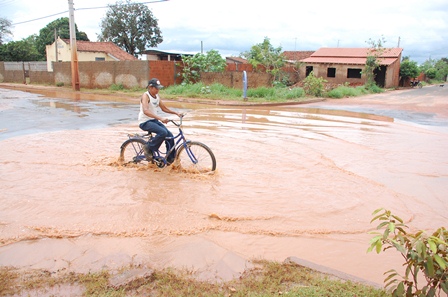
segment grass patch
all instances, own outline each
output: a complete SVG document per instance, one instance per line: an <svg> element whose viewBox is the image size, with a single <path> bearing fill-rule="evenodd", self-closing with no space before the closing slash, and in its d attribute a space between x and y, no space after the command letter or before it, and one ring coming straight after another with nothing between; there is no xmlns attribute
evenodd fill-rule
<svg viewBox="0 0 448 297"><path fill-rule="evenodd" d="M185 84L170 86L160 91L160 95L164 98L174 99L181 96L188 98L199 98L217 100L217 99L222 100L243 101L243 90L241 89L228 88L221 84L213 84L208 86L202 83L197 83L195 84ZM302 88L296 88L290 89L286 87L278 87L274 88L262 87L257 88L249 88L246 95L249 101L256 102L283 102L287 101L298 100L305 97L305 94Z"/></svg>
<svg viewBox="0 0 448 297"><path fill-rule="evenodd" d="M349 97L353 97L365 95L370 93L370 91L365 88L365 86L352 87L344 86L340 86L334 89L333 89L327 93L327 96L331 98L335 98L337 99Z"/></svg>
<svg viewBox="0 0 448 297"><path fill-rule="evenodd" d="M135 280L123 287L115 288L109 285L109 280L112 276L106 271L95 273L82 274L68 273L56 276L44 271L20 272L12 268L0 267L0 297L19 293L24 296L32 290L38 290L44 293L46 289L57 286L68 285L80 287L84 296L107 296L111 297L132 296L276 296L292 296L315 297L319 296L348 297L358 296L369 297L378 297L389 296L385 291L349 281L342 281L335 278L292 263L281 263L266 261L256 261L253 268L243 273L242 277L226 282L211 282L199 281L194 278L191 272L172 269L167 269L156 271L149 277Z"/></svg>

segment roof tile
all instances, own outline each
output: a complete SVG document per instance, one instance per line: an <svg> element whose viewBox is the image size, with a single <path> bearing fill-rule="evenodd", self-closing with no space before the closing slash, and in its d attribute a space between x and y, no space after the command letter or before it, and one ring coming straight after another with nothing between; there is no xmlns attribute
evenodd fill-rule
<svg viewBox="0 0 448 297"><path fill-rule="evenodd" d="M138 60L137 58L123 50L115 44L111 42L96 42L84 41L76 40L77 51L84 52L99 52L111 55L112 56L121 61L126 60ZM68 44L71 42L67 39L63 39L64 42Z"/></svg>
<svg viewBox="0 0 448 297"><path fill-rule="evenodd" d="M302 62L311 63L324 63L347 64L365 64L367 56L372 55L372 48L320 48L309 57L302 60ZM390 65L399 58L402 52L402 48L385 48L381 54L379 60L380 64L385 65Z"/></svg>

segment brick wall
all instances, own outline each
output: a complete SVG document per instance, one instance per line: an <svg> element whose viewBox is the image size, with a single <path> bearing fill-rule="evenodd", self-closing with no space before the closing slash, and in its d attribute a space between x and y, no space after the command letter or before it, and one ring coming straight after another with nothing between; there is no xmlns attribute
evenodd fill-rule
<svg viewBox="0 0 448 297"><path fill-rule="evenodd" d="M215 83L219 83L227 87L239 89L243 89L243 73L234 71L230 72L227 71L223 73L201 73L201 82L207 85L210 85ZM263 86L270 86L272 82L272 75L266 73L256 72L246 72L247 78L248 88L255 88Z"/></svg>
<svg viewBox="0 0 448 297"><path fill-rule="evenodd" d="M182 66L178 63L174 61L112 61L78 62L79 71L80 87L85 88L108 88L114 84L118 85L121 84L127 88L140 87L145 88L148 80L155 77L159 79L164 86L168 86L182 83L182 75L181 77ZM248 78L248 87L253 88L264 86L271 86L272 80L272 76L263 72L261 68L255 72L250 64L228 64L226 73L201 73L202 80L205 84L220 83L226 86L238 88L242 88L242 72L246 71ZM29 70L29 83L48 84L56 85L61 84L68 86L72 85L71 78L71 62L53 62L53 72L39 71ZM23 83L24 75L23 70L11 70L5 71L3 62L0 62L0 82L6 82ZM296 82L299 79L291 68L286 67L282 70L288 73L292 82Z"/></svg>

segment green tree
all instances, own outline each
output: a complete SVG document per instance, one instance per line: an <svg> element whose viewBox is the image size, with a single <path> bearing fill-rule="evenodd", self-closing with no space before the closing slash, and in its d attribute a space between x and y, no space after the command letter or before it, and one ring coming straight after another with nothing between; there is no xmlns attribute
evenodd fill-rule
<svg viewBox="0 0 448 297"><path fill-rule="evenodd" d="M112 5L108 5L108 10L105 17L101 22L101 34L97 36L100 41L111 41L130 54L137 56L138 53L143 51L148 47L155 47L163 41L162 35L158 25L158 21L146 5L139 3L133 3L128 0L124 1L119 1Z"/></svg>
<svg viewBox="0 0 448 297"><path fill-rule="evenodd" d="M431 68L434 68L436 63L436 60L429 58L429 59L425 61L422 65L419 66L421 72L427 73L426 72L427 70Z"/></svg>
<svg viewBox="0 0 448 297"><path fill-rule="evenodd" d="M8 19L1 17L0 18L0 44L1 46L4 42L5 37L9 35L12 35L12 33L10 29L11 27L11 21L8 20Z"/></svg>
<svg viewBox="0 0 448 297"><path fill-rule="evenodd" d="M285 64L285 59L282 52L282 47L278 47L276 48L272 46L268 37L265 37L263 42L255 45L251 47L250 51L244 52L240 55L248 60L250 64L255 68L253 69L258 69L258 66L263 66L266 70L266 72L272 74L274 77L274 81L278 81L280 79L281 69Z"/></svg>
<svg viewBox="0 0 448 297"><path fill-rule="evenodd" d="M394 215L388 210L382 209L378 209L373 213L374 217L371 222L378 221L377 230L383 230L383 233L377 232L371 232L376 235L371 240L368 252L375 251L379 253L388 249L395 249L400 253L404 260L405 274L401 275L395 270L386 271L385 288L392 288L392 297L418 297L422 296L427 297L442 296L442 293L448 294L448 231L443 227L437 229L431 234L421 231L414 233L407 233L408 228L398 216Z"/></svg>
<svg viewBox="0 0 448 297"><path fill-rule="evenodd" d="M435 79L437 75L437 69L435 68L430 68L428 69L424 72L427 78L431 79Z"/></svg>
<svg viewBox="0 0 448 297"><path fill-rule="evenodd" d="M210 50L205 54L199 53L193 56L183 56L182 59L183 70L182 71L183 83L193 83L197 82L200 78L200 72L223 72L226 67L226 60L221 56L217 50Z"/></svg>
<svg viewBox="0 0 448 297"><path fill-rule="evenodd" d="M445 81L447 80L448 72L448 58L443 58L439 60L435 63L436 75L435 79L436 78L438 80Z"/></svg>
<svg viewBox="0 0 448 297"><path fill-rule="evenodd" d="M0 46L0 60L7 61L39 61L41 57L37 50L35 46L35 41L36 35L32 35L27 38L19 41L12 41L7 43Z"/></svg>
<svg viewBox="0 0 448 297"><path fill-rule="evenodd" d="M399 74L401 78L401 79L414 78L418 76L420 72L417 62L411 60L407 58L402 61L400 65L400 70Z"/></svg>
<svg viewBox="0 0 448 297"><path fill-rule="evenodd" d="M384 46L382 45L386 42L383 36L376 41L371 39L367 42L370 46L369 52L367 56L365 68L363 72L366 76L366 88L370 88L376 84L375 79L375 71L380 67L381 57L385 50Z"/></svg>
<svg viewBox="0 0 448 297"><path fill-rule="evenodd" d="M36 47L40 56L41 54L40 60L46 60L46 45L52 44L55 40L55 28L58 36L63 39L70 39L69 19L68 17L64 17L56 20L48 24L43 28L39 31L39 35L36 39ZM75 23L75 29L76 39L79 40L89 41L86 32L79 32Z"/></svg>

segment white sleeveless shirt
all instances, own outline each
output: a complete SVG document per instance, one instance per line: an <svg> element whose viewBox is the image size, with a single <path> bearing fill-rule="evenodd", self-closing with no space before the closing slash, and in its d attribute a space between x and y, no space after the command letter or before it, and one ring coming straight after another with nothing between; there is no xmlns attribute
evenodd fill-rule
<svg viewBox="0 0 448 297"><path fill-rule="evenodd" d="M160 99L158 93L155 98L151 96L151 95L148 91L144 93L149 97L149 99L148 104L149 102L149 110L154 114L159 114L162 112L160 106L159 107ZM139 124L143 123L149 120L153 120L155 118L148 117L143 111L143 106L141 101L140 104L140 111L138 116L138 120ZM140 100L144 100L143 98Z"/></svg>

